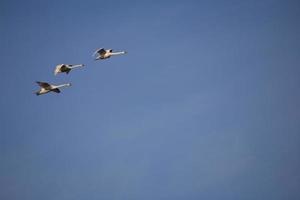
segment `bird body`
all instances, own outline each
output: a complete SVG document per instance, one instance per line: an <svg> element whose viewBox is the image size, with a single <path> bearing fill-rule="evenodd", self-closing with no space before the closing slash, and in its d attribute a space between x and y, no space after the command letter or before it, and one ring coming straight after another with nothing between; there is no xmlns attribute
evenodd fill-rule
<svg viewBox="0 0 300 200"><path fill-rule="evenodd" d="M96 58L95 59L95 60L104 59L110 58L112 56L125 54L128 52L124 51L115 52L114 53L112 49L109 49L105 50L104 48L100 48L96 50L93 55L95 56L95 54L98 54Z"/></svg>
<svg viewBox="0 0 300 200"><path fill-rule="evenodd" d="M79 64L75 65L69 64L61 64L57 65L54 71L54 75L57 75L59 73L64 73L68 74L72 69L79 67L83 67L85 65L83 64Z"/></svg>
<svg viewBox="0 0 300 200"><path fill-rule="evenodd" d="M41 87L39 91L36 92L36 95L40 95L48 93L52 91L53 92L60 93L60 92L59 88L71 86L71 84L70 83L58 85L52 85L48 83L44 82L37 81L36 83Z"/></svg>

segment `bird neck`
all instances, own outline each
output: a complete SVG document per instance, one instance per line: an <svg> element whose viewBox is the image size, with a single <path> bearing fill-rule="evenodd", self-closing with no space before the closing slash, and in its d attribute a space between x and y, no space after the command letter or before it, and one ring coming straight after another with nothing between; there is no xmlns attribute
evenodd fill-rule
<svg viewBox="0 0 300 200"><path fill-rule="evenodd" d="M73 65L70 67L68 68L75 68L85 66L82 64L76 64L78 65Z"/></svg>
<svg viewBox="0 0 300 200"><path fill-rule="evenodd" d="M123 51L119 51L121 52L111 52L110 55L118 55L125 54L125 52Z"/></svg>
<svg viewBox="0 0 300 200"><path fill-rule="evenodd" d="M67 87L71 85L72 84L66 83L68 84L62 84L55 87L56 88Z"/></svg>

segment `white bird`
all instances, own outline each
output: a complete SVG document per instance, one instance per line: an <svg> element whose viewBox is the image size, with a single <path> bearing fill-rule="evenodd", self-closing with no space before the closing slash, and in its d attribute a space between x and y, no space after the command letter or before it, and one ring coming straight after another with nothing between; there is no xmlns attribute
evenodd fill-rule
<svg viewBox="0 0 300 200"><path fill-rule="evenodd" d="M96 58L95 59L95 60L104 59L110 58L112 56L125 54L127 53L126 51L112 52L114 50L110 49L106 50L104 48L100 48L98 49L94 52L93 56L95 56L95 54L98 54Z"/></svg>
<svg viewBox="0 0 300 200"><path fill-rule="evenodd" d="M54 75L57 75L59 73L64 73L64 71L67 75L72 69L79 67L83 67L85 65L83 64L74 65L70 64L60 64L56 66L54 73Z"/></svg>
<svg viewBox="0 0 300 200"><path fill-rule="evenodd" d="M60 92L59 88L71 86L71 84L70 83L59 85L52 85L48 83L44 82L41 82L37 81L36 83L41 87L39 91L35 92L37 94L35 95L40 95L45 94L52 91L53 92L60 93Z"/></svg>

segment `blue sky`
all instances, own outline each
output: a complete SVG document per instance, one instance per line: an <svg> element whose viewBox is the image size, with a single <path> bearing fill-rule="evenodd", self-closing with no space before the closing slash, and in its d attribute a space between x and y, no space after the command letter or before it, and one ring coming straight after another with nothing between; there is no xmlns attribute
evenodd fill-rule
<svg viewBox="0 0 300 200"><path fill-rule="evenodd" d="M300 51L299 2L278 0L227 1L16 1L1 0L0 5L0 57L2 62L0 83L3 89L0 99L0 199L11 200L53 200L88 200L189 199L193 200L238 199L275 200L300 199L299 187L300 183L300 118L299 67ZM39 89L34 81L44 81L55 84L70 82L73 87L66 88L59 94L51 93L36 97L33 92ZM128 54L97 62L90 55L99 47L126 50ZM54 66L61 63L86 64L85 68L74 70L68 75L53 76Z"/></svg>

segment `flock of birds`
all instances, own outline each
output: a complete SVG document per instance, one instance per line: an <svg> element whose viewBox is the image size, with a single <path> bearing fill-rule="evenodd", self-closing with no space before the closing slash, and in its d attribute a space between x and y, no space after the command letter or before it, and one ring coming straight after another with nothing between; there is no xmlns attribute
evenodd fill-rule
<svg viewBox="0 0 300 200"><path fill-rule="evenodd" d="M71 86L71 84L69 83L58 85L53 85L46 82L42 82L38 81L36 83L40 86L40 90L36 92L35 91L36 95L40 95L45 94L51 92L60 93L60 88L67 87ZM111 57L112 56L125 54L128 52L124 51L115 52L114 53L112 49L109 49L105 50L104 48L100 48L96 50L93 55L95 58L95 60L106 59ZM75 65L69 64L61 64L57 65L54 71L54 75L56 75L60 73L64 73L68 74L72 69L85 66L84 64L79 64Z"/></svg>

